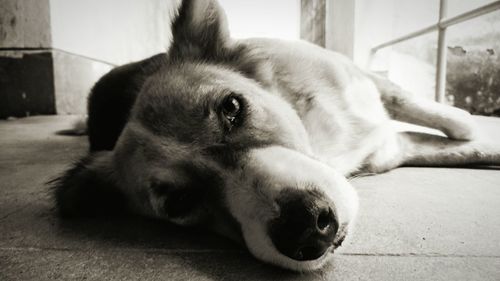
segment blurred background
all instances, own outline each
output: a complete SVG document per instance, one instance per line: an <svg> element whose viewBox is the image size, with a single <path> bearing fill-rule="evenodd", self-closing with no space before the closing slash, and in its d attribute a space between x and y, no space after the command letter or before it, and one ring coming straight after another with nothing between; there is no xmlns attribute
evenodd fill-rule
<svg viewBox="0 0 500 281"><path fill-rule="evenodd" d="M423 97L462 107L475 114L500 116L500 1L481 0L330 0L219 0L227 14L232 35L237 38L258 37L276 37L291 40L306 40L348 56L360 67L378 72L407 89ZM0 0L0 119L41 114L86 114L86 96L96 80L115 66L143 59L166 50L170 40L170 22L180 1L171 0Z"/></svg>

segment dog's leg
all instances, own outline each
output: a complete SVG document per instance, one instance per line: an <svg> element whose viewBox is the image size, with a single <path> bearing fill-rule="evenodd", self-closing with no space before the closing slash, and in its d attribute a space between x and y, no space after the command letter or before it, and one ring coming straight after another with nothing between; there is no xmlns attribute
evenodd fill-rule
<svg viewBox="0 0 500 281"><path fill-rule="evenodd" d="M447 166L452 167L474 165L481 165L500 166L500 146L492 142L483 141L475 141L453 140L445 137L423 133L411 132L403 132L398 134L368 158L364 166L354 174L375 173L385 172L400 166Z"/></svg>
<svg viewBox="0 0 500 281"><path fill-rule="evenodd" d="M469 113L463 110L415 96L391 82L387 79L375 74L369 73L368 75L376 85L381 94L381 97L385 107L393 119L437 129L446 134L449 138L459 140L470 140L474 139L475 135L474 129L475 125Z"/></svg>
<svg viewBox="0 0 500 281"><path fill-rule="evenodd" d="M402 165L413 166L452 166L475 165L500 165L500 146L491 143L480 141L469 141L453 140L439 136L421 133L407 132L399 134L401 151L402 152L400 161Z"/></svg>

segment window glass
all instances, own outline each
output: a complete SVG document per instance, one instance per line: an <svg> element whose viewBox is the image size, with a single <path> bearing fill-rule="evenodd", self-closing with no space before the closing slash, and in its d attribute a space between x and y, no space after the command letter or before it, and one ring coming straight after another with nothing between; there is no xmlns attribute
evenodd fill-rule
<svg viewBox="0 0 500 281"><path fill-rule="evenodd" d="M447 32L448 40L447 46L448 48L447 79L446 96L449 103L465 109L474 114L489 115L493 115L500 116L500 11L497 11L450 27Z"/></svg>
<svg viewBox="0 0 500 281"><path fill-rule="evenodd" d="M400 0L394 1L393 18L393 37L398 37L423 28L436 23L439 18L439 0L421 0L417 1L413 0Z"/></svg>
<svg viewBox="0 0 500 281"><path fill-rule="evenodd" d="M370 64L371 70L385 75L391 80L405 89L418 95L430 99L434 99L435 93L436 60L437 48L437 32L433 32L394 45L380 50L374 55Z"/></svg>
<svg viewBox="0 0 500 281"><path fill-rule="evenodd" d="M448 0L447 16L449 17L457 15L468 11L474 9L478 8L482 6L496 1L494 0Z"/></svg>

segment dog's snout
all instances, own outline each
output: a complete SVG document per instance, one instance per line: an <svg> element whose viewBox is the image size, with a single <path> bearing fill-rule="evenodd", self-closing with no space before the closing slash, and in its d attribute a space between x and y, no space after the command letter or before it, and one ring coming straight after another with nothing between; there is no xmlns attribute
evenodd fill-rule
<svg viewBox="0 0 500 281"><path fill-rule="evenodd" d="M338 224L334 210L333 204L320 192L313 190L286 189L281 192L277 202L280 208L280 213L279 217L270 223L270 232L271 238L278 251L287 256L293 259L302 261L309 260L314 260L324 255L327 250L331 247L338 229Z"/></svg>

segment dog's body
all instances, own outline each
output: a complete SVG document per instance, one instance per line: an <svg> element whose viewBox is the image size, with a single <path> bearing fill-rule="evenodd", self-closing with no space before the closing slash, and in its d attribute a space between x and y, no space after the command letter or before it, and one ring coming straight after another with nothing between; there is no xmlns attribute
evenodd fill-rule
<svg viewBox="0 0 500 281"><path fill-rule="evenodd" d="M500 164L500 150L471 140L474 136L471 117L462 110L419 99L403 91L385 79L359 69L343 56L303 42L289 42L271 39L252 39L237 41L230 39L222 12L215 1L184 0L173 26L174 41L168 52L137 63L115 69L97 83L89 99L89 120L88 125L91 153L56 183L56 197L59 208L64 215L99 214L110 209L115 212L125 209L184 225L200 224L225 235L244 242L253 254L264 261L295 270L309 270L321 267L333 251L344 239L357 210L357 195L344 177L365 172L382 172L403 165ZM412 133L398 133L390 123L390 118L439 129L451 138Z"/></svg>

